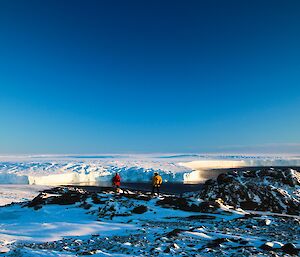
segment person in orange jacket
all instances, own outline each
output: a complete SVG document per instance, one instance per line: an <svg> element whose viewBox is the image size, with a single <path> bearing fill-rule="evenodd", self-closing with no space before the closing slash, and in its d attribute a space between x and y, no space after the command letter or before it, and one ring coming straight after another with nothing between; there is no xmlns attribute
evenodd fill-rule
<svg viewBox="0 0 300 257"><path fill-rule="evenodd" d="M152 180L152 195L154 195L154 191L156 190L159 196L160 193L160 190L159 190L162 183L162 177L156 172L155 172L153 177Z"/></svg>
<svg viewBox="0 0 300 257"><path fill-rule="evenodd" d="M117 193L118 193L120 192L121 178L119 174L117 173L116 173L112 180L113 185L115 188Z"/></svg>

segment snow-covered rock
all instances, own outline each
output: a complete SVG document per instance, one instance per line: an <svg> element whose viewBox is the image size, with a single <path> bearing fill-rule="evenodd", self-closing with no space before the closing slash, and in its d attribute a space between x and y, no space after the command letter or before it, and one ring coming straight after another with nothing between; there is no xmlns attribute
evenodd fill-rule
<svg viewBox="0 0 300 257"><path fill-rule="evenodd" d="M224 203L239 208L249 210L264 211L268 211L280 213L286 213L294 215L300 215L300 174L298 170L289 168L253 168L249 170L249 168L243 169L234 169L226 174L220 174L216 180L210 180L206 182L203 188L196 196L202 199L213 200L222 199Z"/></svg>

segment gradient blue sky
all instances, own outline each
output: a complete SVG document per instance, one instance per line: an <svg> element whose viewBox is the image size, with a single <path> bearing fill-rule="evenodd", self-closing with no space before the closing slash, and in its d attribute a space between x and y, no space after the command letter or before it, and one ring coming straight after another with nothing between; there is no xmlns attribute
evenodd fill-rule
<svg viewBox="0 0 300 257"><path fill-rule="evenodd" d="M1 0L0 8L0 153L90 153L113 152L207 152L260 150L275 151L297 151L300 147L300 1L294 1L156 1L124 1L102 0L96 1L26 0Z"/></svg>

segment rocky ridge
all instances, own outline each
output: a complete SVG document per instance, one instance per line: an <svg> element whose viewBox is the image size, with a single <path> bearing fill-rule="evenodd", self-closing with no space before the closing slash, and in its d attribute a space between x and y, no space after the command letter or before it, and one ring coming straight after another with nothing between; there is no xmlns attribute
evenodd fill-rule
<svg viewBox="0 0 300 257"><path fill-rule="evenodd" d="M241 208L245 210L264 211L279 213L284 213L292 215L300 215L300 172L297 170L289 168L266 168L268 167L255 170L239 169L241 170L232 170L225 174L220 174L216 180L207 180L202 190L195 195L195 197L210 201L221 199L225 204L233 206L235 208Z"/></svg>

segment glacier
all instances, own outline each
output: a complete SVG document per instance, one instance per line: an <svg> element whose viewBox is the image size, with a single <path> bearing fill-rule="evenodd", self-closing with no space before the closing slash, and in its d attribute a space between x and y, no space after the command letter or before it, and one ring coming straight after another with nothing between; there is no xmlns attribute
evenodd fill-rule
<svg viewBox="0 0 300 257"><path fill-rule="evenodd" d="M38 155L0 156L0 184L18 184L41 185L56 185L79 184L91 185L104 184L109 184L113 175L117 172L121 175L123 182L149 182L154 172L158 172L162 175L164 182L183 183L200 183L206 180L217 176L221 172L225 172L221 169L254 166L300 166L300 157L296 156L263 156L233 155L211 155L189 154L134 154L130 155L118 154L108 155Z"/></svg>

